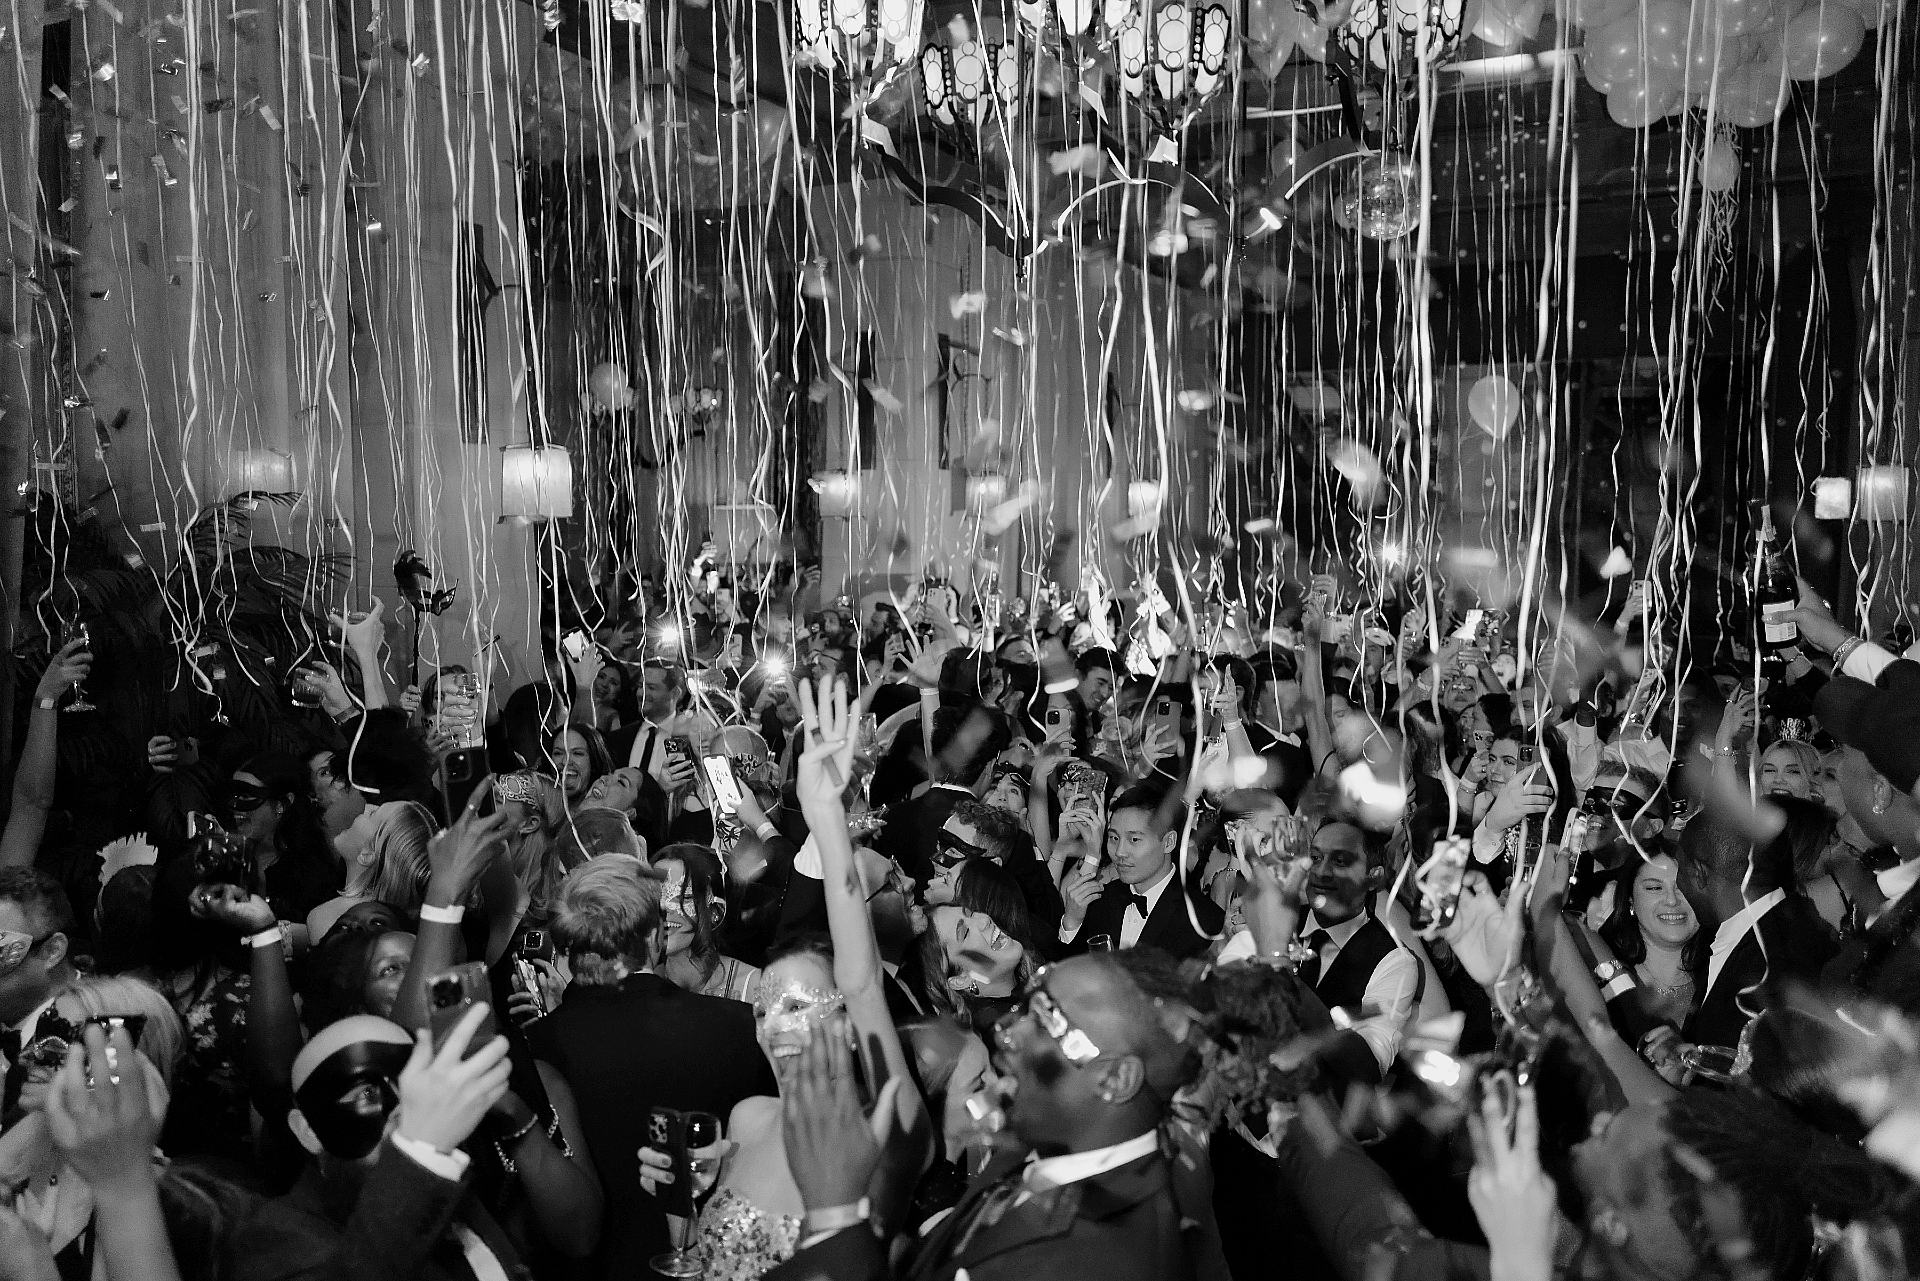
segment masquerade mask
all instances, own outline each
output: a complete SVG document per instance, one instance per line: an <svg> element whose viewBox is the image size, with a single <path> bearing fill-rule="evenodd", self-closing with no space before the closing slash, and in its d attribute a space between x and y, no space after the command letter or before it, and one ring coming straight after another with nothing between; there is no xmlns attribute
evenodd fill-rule
<svg viewBox="0 0 1920 1281"><path fill-rule="evenodd" d="M296 1104L326 1153L345 1160L359 1160L373 1151L384 1135L388 1119L399 1103L394 1082L410 1056L410 1046L371 1040L342 1047L317 1065L293 1096Z"/></svg>
<svg viewBox="0 0 1920 1281"><path fill-rule="evenodd" d="M9 974L20 967L32 950L51 937L51 933L37 937L16 931L0 930L0 975Z"/></svg>
<svg viewBox="0 0 1920 1281"><path fill-rule="evenodd" d="M840 993L821 989L795 981L789 981L773 991L763 991L761 1000L756 1009L763 1038L779 1036L793 1036L809 1041L814 1030L823 1025L834 1012L844 1008L844 998Z"/></svg>
<svg viewBox="0 0 1920 1281"><path fill-rule="evenodd" d="M253 788L242 786L236 786L229 792L228 805L231 812L237 815L252 812L268 802L270 797L265 793Z"/></svg>
<svg viewBox="0 0 1920 1281"><path fill-rule="evenodd" d="M660 902L664 911L669 911L683 918L690 918L692 905L688 898L688 882L683 875L670 875L660 885Z"/></svg>
<svg viewBox="0 0 1920 1281"><path fill-rule="evenodd" d="M1083 1065L1097 1060L1103 1052L1085 1031L1077 1027L1041 984L1045 973L1045 968L1036 977L1027 995L1025 1009L1017 1009L1003 1017L994 1027L995 1040L1002 1050L1012 1052L1015 1048L1012 1035L1014 1027L1023 1021L1030 1020L1056 1044L1063 1056L1076 1065Z"/></svg>
<svg viewBox="0 0 1920 1281"><path fill-rule="evenodd" d="M19 1062L25 1069L53 1071L62 1066L71 1045L84 1044L83 1031L87 1026L97 1026L109 1032L114 1028L124 1028L130 1040L137 1046L146 1022L145 1015L91 1015L76 1026L50 1009L38 1020L34 1040L22 1049Z"/></svg>
<svg viewBox="0 0 1920 1281"><path fill-rule="evenodd" d="M943 829L937 836L932 861L941 868L952 868L967 859L984 856L984 848L969 843Z"/></svg>

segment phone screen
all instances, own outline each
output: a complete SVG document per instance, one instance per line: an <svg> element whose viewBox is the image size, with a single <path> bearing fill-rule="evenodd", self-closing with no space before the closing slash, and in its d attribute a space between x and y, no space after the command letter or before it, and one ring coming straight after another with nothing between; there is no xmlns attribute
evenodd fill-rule
<svg viewBox="0 0 1920 1281"><path fill-rule="evenodd" d="M1486 616L1485 609L1469 609L1461 624L1452 635L1452 639L1463 641L1473 641L1477 639Z"/></svg>
<svg viewBox="0 0 1920 1281"><path fill-rule="evenodd" d="M590 639L588 635L584 630L577 629L566 634L562 639L563 648L570 659L577 661L585 655Z"/></svg>
<svg viewBox="0 0 1920 1281"><path fill-rule="evenodd" d="M716 805L721 812L729 814L737 812L742 800L742 793L727 755L705 756L702 763L714 796Z"/></svg>

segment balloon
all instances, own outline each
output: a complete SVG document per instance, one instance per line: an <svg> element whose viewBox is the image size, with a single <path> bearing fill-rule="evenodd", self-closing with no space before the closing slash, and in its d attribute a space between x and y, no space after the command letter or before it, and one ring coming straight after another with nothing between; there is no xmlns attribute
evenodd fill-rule
<svg viewBox="0 0 1920 1281"><path fill-rule="evenodd" d="M1803 81L1819 79L1834 74L1853 60L1865 40L1865 24L1859 13L1850 8L1835 4L1810 9L1796 16L1787 26L1784 43L1787 73L1794 80Z"/></svg>
<svg viewBox="0 0 1920 1281"><path fill-rule="evenodd" d="M1522 408L1520 390L1505 375L1489 374L1475 382L1468 394L1468 413L1475 423L1495 440L1502 439L1518 420Z"/></svg>
<svg viewBox="0 0 1920 1281"><path fill-rule="evenodd" d="M1521 37L1513 16L1504 0L1480 0L1477 13L1470 24L1471 33L1489 45L1504 47L1518 43Z"/></svg>
<svg viewBox="0 0 1920 1281"><path fill-rule="evenodd" d="M1842 4L1857 11L1863 20L1863 25L1869 30L1877 29L1898 7L1897 0L1831 0L1832 3Z"/></svg>
<svg viewBox="0 0 1920 1281"><path fill-rule="evenodd" d="M1759 39L1752 35L1730 35L1724 32L1713 19L1712 10L1704 4L1694 10L1688 32L1686 58L1681 68L1689 94L1704 96L1713 85L1717 74L1724 81L1726 75L1748 65L1759 52Z"/></svg>
<svg viewBox="0 0 1920 1281"><path fill-rule="evenodd" d="M1597 89L1606 92L1640 83L1648 73L1638 14L1633 14L1597 31L1589 31L1581 57L1588 79Z"/></svg>
<svg viewBox="0 0 1920 1281"><path fill-rule="evenodd" d="M1646 0L1642 10L1640 33L1641 45L1650 64L1680 71L1686 62L1689 30L1692 14L1690 9L1676 0Z"/></svg>
<svg viewBox="0 0 1920 1281"><path fill-rule="evenodd" d="M1295 48L1290 39L1282 39L1258 44L1249 37L1248 44L1250 55L1259 73L1269 80L1277 79Z"/></svg>
<svg viewBox="0 0 1920 1281"><path fill-rule="evenodd" d="M1723 34L1731 36L1747 34L1764 28L1777 18L1775 0L1706 0L1713 8L1718 25Z"/></svg>
<svg viewBox="0 0 1920 1281"><path fill-rule="evenodd" d="M1245 34L1248 40L1256 44L1270 43L1281 31L1275 10L1280 0L1248 0L1246 12Z"/></svg>
<svg viewBox="0 0 1920 1281"><path fill-rule="evenodd" d="M1537 34L1547 6L1547 0L1507 0L1507 9L1515 30L1521 39L1527 39Z"/></svg>
<svg viewBox="0 0 1920 1281"><path fill-rule="evenodd" d="M1715 113L1719 120L1743 127L1756 128L1768 126L1781 116L1790 97L1791 84L1782 84L1780 65L1760 61L1723 80Z"/></svg>
<svg viewBox="0 0 1920 1281"><path fill-rule="evenodd" d="M619 392L628 390L628 376L624 366L616 362L602 362L594 367L589 376L588 383L589 392L597 404L607 407L618 407Z"/></svg>
<svg viewBox="0 0 1920 1281"><path fill-rule="evenodd" d="M1730 190L1739 182L1741 163L1738 151L1731 143L1720 138L1713 138L1703 151L1699 172L1699 182L1703 189L1717 193Z"/></svg>
<svg viewBox="0 0 1920 1281"><path fill-rule="evenodd" d="M1638 129L1646 127L1676 110L1684 101L1684 94L1673 73L1663 71L1638 84L1620 86L1607 95L1609 114L1614 121L1624 127Z"/></svg>
<svg viewBox="0 0 1920 1281"><path fill-rule="evenodd" d="M1620 19L1634 13L1637 7L1633 0L1556 0L1557 11L1571 23L1592 30L1610 25Z"/></svg>

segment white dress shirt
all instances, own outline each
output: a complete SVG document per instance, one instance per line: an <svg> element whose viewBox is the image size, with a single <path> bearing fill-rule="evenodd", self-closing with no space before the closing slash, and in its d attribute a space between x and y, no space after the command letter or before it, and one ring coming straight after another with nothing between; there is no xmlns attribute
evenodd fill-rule
<svg viewBox="0 0 1920 1281"><path fill-rule="evenodd" d="M1875 874L1876 883L1887 901L1881 909L1882 913L1916 884L1920 882L1920 858L1903 862Z"/></svg>
<svg viewBox="0 0 1920 1281"><path fill-rule="evenodd" d="M1765 914L1785 899L1785 889L1777 889L1747 904L1741 911L1721 923L1711 944L1706 984L1702 992L1702 998L1712 991L1729 955Z"/></svg>
<svg viewBox="0 0 1920 1281"><path fill-rule="evenodd" d="M1149 1131L1121 1143L1087 1151L1064 1154L1031 1160L1023 1173L1023 1183L1028 1191L1060 1187L1086 1180L1133 1162L1157 1151L1159 1142L1157 1131Z"/></svg>
<svg viewBox="0 0 1920 1281"><path fill-rule="evenodd" d="M1146 911L1142 912L1137 902L1129 902L1123 912L1120 938L1116 942L1117 947L1123 949L1136 946L1147 921L1162 895L1174 879L1175 870L1171 863L1160 877L1148 886L1131 888L1130 892L1143 897L1147 900Z"/></svg>
<svg viewBox="0 0 1920 1281"><path fill-rule="evenodd" d="M1372 1050L1383 1076L1392 1068L1419 986L1420 968L1418 959L1403 947L1397 946L1377 963L1364 989L1363 1004L1379 1012L1353 1023L1352 1028ZM1300 930L1303 940L1319 929L1325 929L1330 939L1320 950L1320 975L1326 974L1344 947L1371 917L1363 912L1341 923L1322 926L1310 911Z"/></svg>

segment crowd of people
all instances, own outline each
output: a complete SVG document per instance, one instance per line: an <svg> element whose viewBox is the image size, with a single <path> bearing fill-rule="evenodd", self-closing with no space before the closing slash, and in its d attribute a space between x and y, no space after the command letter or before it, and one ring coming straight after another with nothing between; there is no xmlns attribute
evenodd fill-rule
<svg viewBox="0 0 1920 1281"><path fill-rule="evenodd" d="M0 1281L356 1280L1054 1278L1708 1278L1907 1277L1920 1215L1920 662L1843 628L1811 589L1765 632L1692 657L1634 588L1593 619L1516 619L1432 585L1366 604L1332 576L1286 585L1262 606L1177 611L1149 585L1127 605L1047 591L1027 610L934 582L857 601L753 591L698 563L673 596L550 616L536 672L442 666L396 682L381 610L337 617L337 646L290 676L301 754L229 725L153 739L143 808L96 857L50 860L49 823L88 806L58 770L60 730L92 659L79 639L54 652L32 694L0 849Z"/></svg>

